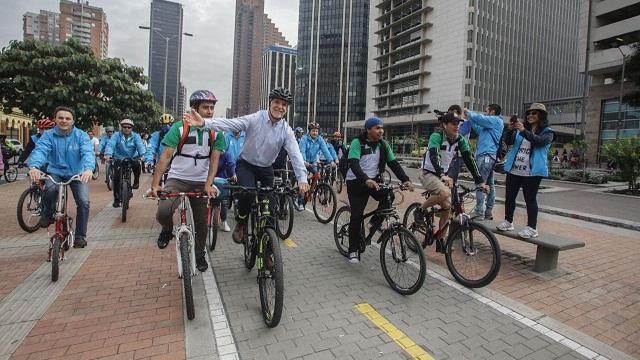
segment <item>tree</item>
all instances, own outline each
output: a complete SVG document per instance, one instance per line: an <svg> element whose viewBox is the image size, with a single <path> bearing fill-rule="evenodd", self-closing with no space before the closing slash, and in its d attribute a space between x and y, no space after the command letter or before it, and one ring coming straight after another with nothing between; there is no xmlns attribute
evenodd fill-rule
<svg viewBox="0 0 640 360"><path fill-rule="evenodd" d="M142 68L127 66L118 58L96 59L90 48L72 39L60 45L55 45L35 40L13 41L0 52L0 98L5 113L16 106L26 114L35 118L52 117L53 111L57 106L64 105L74 109L76 126L88 130L96 120L104 125L117 125L121 119L130 118L138 125L154 122L161 114L160 107L154 100L151 92L143 88L147 81Z"/></svg>
<svg viewBox="0 0 640 360"><path fill-rule="evenodd" d="M604 156L610 161L612 161L620 172L623 179L628 182L629 188L634 194L638 194L637 178L640 174L640 137L634 137L614 141L604 144L603 149Z"/></svg>

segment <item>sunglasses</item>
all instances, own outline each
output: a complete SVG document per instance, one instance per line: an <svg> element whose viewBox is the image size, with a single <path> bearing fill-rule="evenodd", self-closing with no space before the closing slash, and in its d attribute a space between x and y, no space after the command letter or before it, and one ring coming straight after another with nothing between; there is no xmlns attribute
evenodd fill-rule
<svg viewBox="0 0 640 360"><path fill-rule="evenodd" d="M122 126L123 129L132 129L132 127L130 126Z"/></svg>

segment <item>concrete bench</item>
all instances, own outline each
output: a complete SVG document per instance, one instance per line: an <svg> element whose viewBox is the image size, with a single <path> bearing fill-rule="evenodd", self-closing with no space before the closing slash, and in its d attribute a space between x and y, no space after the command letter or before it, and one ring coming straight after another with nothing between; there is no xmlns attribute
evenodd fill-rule
<svg viewBox="0 0 640 360"><path fill-rule="evenodd" d="M525 239L519 237L518 232L524 227L518 226L514 226L516 230L510 231L500 231L495 227L501 222L489 220L479 221L496 234L537 245L537 249L534 268L534 272L543 272L555 269L557 268L558 253L560 251L584 247L585 243L581 241L567 238L556 235L540 233L537 238Z"/></svg>

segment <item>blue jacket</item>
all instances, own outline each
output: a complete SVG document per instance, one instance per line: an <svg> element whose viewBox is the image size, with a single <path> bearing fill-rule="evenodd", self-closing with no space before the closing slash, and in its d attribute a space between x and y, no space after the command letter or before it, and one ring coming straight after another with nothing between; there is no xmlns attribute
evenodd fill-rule
<svg viewBox="0 0 640 360"><path fill-rule="evenodd" d="M86 171L93 171L95 166L95 156L92 143L87 133L75 127L72 128L71 132L67 135L62 134L57 126L51 130L45 131L38 141L28 161L29 168L41 168L43 165L48 164L47 172L64 178L68 178Z"/></svg>
<svg viewBox="0 0 640 360"><path fill-rule="evenodd" d="M146 149L142 140L138 133L132 132L126 140L121 131L120 131L113 134L111 138L108 142L105 151L105 156L113 157L115 160L132 159L139 157L143 157L146 153Z"/></svg>
<svg viewBox="0 0 640 360"><path fill-rule="evenodd" d="M321 151L327 161L335 161L335 159L329 151L326 144L324 140L321 136L316 137L316 139L311 138L307 133L302 138L299 143L299 147L304 161L308 163L313 163L318 160L318 155Z"/></svg>
<svg viewBox="0 0 640 360"><path fill-rule="evenodd" d="M488 155L492 156L495 159L497 153L499 141L500 141L504 127L504 122L501 116L491 115L485 115L469 111L467 114L472 127L478 135L477 147L475 156Z"/></svg>
<svg viewBox="0 0 640 360"><path fill-rule="evenodd" d="M110 139L107 135L103 135L100 139L98 147L98 153L100 154L104 154L106 147L106 146Z"/></svg>
<svg viewBox="0 0 640 360"><path fill-rule="evenodd" d="M144 157L144 163L151 163L158 160L160 156L164 150L164 146L161 142L161 131L159 130L152 133L149 139L149 144L146 150Z"/></svg>
<svg viewBox="0 0 640 360"><path fill-rule="evenodd" d="M236 175L236 164L231 155L227 150L220 155L216 177L223 178L229 178Z"/></svg>
<svg viewBox="0 0 640 360"><path fill-rule="evenodd" d="M552 128L546 127L538 135L533 135L529 132L534 139L538 140L538 144L530 140L532 150L530 154L530 175L535 176L548 177L549 173L548 164L548 152L553 140L554 134ZM515 131L510 135L516 137L506 141L509 145L513 140L513 145L506 157L506 160L504 166L505 171L508 172L512 169L515 159L524 137L519 131Z"/></svg>
<svg viewBox="0 0 640 360"><path fill-rule="evenodd" d="M336 161L338 160L338 157L333 145L329 143L326 143L326 140L325 143L326 144L329 151L335 162ZM325 156L325 160L322 161L328 161Z"/></svg>
<svg viewBox="0 0 640 360"><path fill-rule="evenodd" d="M244 143L245 139L245 135L244 131L242 131L239 138L236 139L232 132L225 132L225 139L227 146L227 152L229 152L235 163L238 159Z"/></svg>

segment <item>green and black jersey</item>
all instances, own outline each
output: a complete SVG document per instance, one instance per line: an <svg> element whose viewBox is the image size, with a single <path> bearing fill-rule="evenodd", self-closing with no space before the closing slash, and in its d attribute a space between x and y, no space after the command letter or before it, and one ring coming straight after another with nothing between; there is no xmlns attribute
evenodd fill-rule
<svg viewBox="0 0 640 360"><path fill-rule="evenodd" d="M364 182L368 179L376 179L384 169L385 165L388 165L397 177L403 181L408 181L409 179L397 161L391 148L387 142L382 140L374 143L367 141L365 134L361 134L351 142L348 155L349 169L346 176L346 180L353 180L357 179Z"/></svg>
<svg viewBox="0 0 640 360"><path fill-rule="evenodd" d="M478 184L483 182L476 164L473 158L468 140L459 134L453 139L448 138L443 131L436 131L429 137L428 150L423 160L422 169L440 176L448 173L449 168L452 161L456 156L461 156L465 164Z"/></svg>

